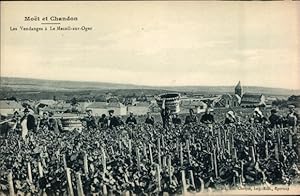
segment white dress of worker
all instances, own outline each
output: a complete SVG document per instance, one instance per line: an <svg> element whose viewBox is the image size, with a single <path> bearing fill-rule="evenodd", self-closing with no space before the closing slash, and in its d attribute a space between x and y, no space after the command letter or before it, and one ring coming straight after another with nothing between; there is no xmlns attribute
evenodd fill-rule
<svg viewBox="0 0 300 196"><path fill-rule="evenodd" d="M27 118L25 118L21 123L22 130L22 134L21 134L23 139L25 140L25 138L28 133L27 122Z"/></svg>

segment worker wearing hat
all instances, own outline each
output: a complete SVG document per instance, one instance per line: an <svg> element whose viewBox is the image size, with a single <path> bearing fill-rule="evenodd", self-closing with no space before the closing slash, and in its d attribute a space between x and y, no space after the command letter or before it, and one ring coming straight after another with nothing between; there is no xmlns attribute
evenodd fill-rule
<svg viewBox="0 0 300 196"><path fill-rule="evenodd" d="M58 133L61 129L59 122L59 120L58 120L53 117L54 115L54 113L53 112L49 112L48 114L49 118L49 129L50 131L54 131L54 132Z"/></svg>
<svg viewBox="0 0 300 196"><path fill-rule="evenodd" d="M9 120L7 120L7 116L8 118L7 114L3 113L5 114L0 114L1 118L0 131L2 137L3 134L4 138L7 138L8 133L10 129L9 122L8 124Z"/></svg>
<svg viewBox="0 0 300 196"><path fill-rule="evenodd" d="M154 126L154 122L155 122L154 118L149 111L148 113L147 111L147 116L145 120L145 124L149 124L153 126Z"/></svg>
<svg viewBox="0 0 300 196"><path fill-rule="evenodd" d="M223 123L228 124L235 123L236 122L236 118L233 111L228 111L226 114L225 122Z"/></svg>
<svg viewBox="0 0 300 196"><path fill-rule="evenodd" d="M108 122L108 126L111 130L113 127L118 127L120 124L118 119L115 115L114 117L114 110L110 110L108 111L109 115Z"/></svg>
<svg viewBox="0 0 300 196"><path fill-rule="evenodd" d="M89 110L86 110L87 114L88 115L83 118L83 119L86 123L87 129L90 130L95 129L97 127L96 124L96 120L94 116L93 117L93 113L91 109L87 109Z"/></svg>
<svg viewBox="0 0 300 196"><path fill-rule="evenodd" d="M35 131L36 126L35 122L35 118L34 117L30 112L28 108L25 108L23 112L24 112L24 116L21 118L20 123L21 121L22 132L21 134L23 139L25 140L26 136L27 135L29 131Z"/></svg>
<svg viewBox="0 0 300 196"><path fill-rule="evenodd" d="M40 128L44 130L46 129L47 131L49 128L49 114L46 110L45 112L44 110L43 115L39 122L38 123L37 122L38 126L37 125L38 129Z"/></svg>
<svg viewBox="0 0 300 196"><path fill-rule="evenodd" d="M15 111L12 117L12 118L11 122L13 123L12 130L16 131L17 132L21 132L21 128L22 130L20 122L21 117L18 111Z"/></svg>
<svg viewBox="0 0 300 196"><path fill-rule="evenodd" d="M189 115L186 116L185 123L183 124L187 125L185 124L196 123L198 122L198 118L197 117L194 113L194 110L193 109L189 109Z"/></svg>
<svg viewBox="0 0 300 196"><path fill-rule="evenodd" d="M164 103L166 102L164 98L163 101L161 111L161 115L163 124L163 128L168 129L169 129L171 124L170 124L172 121L171 116L171 112L169 108L165 106L167 105Z"/></svg>
<svg viewBox="0 0 300 196"><path fill-rule="evenodd" d="M203 114L200 121L205 124L211 124L215 122L214 117L210 112L212 109L208 108L206 108L205 114Z"/></svg>
<svg viewBox="0 0 300 196"><path fill-rule="evenodd" d="M271 114L269 118L270 124L270 128L274 128L275 126L283 124L282 123L282 115L281 117L278 113L277 115L277 109L275 108L271 110Z"/></svg>
<svg viewBox="0 0 300 196"><path fill-rule="evenodd" d="M180 125L182 124L180 123L182 123L180 118L179 117L178 113L174 113L172 117L172 122L176 128L177 127Z"/></svg>
<svg viewBox="0 0 300 196"><path fill-rule="evenodd" d="M253 117L253 119L254 123L263 123L266 119L261 111L257 106L254 110Z"/></svg>
<svg viewBox="0 0 300 196"><path fill-rule="evenodd" d="M133 112L130 112L130 114L128 118L126 120L126 124L131 125L136 125L137 123L137 121L133 114Z"/></svg>
<svg viewBox="0 0 300 196"><path fill-rule="evenodd" d="M101 128L107 128L108 124L108 119L106 115L107 114L102 114L98 121L98 126Z"/></svg>
<svg viewBox="0 0 300 196"><path fill-rule="evenodd" d="M295 106L294 105L290 105L288 106L289 108L289 112L287 116L287 122L288 126L293 126L293 127L297 125L299 122L299 116L296 112L295 110Z"/></svg>

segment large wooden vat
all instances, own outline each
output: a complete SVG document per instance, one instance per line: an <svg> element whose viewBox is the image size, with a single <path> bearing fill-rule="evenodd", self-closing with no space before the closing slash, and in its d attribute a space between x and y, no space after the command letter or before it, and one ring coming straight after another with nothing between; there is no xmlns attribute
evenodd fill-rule
<svg viewBox="0 0 300 196"><path fill-rule="evenodd" d="M163 100L165 100L165 107L170 109L171 113L176 113L180 112L180 100L181 98L179 93L164 93L166 94L161 94L155 97L157 103L160 108L162 108Z"/></svg>
<svg viewBox="0 0 300 196"><path fill-rule="evenodd" d="M61 118L61 123L64 131L72 131L76 130L80 132L80 130L81 132L83 128L82 121L78 118Z"/></svg>

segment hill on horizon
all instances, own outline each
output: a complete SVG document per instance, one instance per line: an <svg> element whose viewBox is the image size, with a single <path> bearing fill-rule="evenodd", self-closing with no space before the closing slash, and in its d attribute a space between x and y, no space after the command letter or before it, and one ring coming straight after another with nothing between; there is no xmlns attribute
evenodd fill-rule
<svg viewBox="0 0 300 196"><path fill-rule="evenodd" d="M73 91L94 90L101 91L106 90L106 91L119 89L126 90L134 89L157 90L177 91L182 92L207 93L211 94L234 93L234 86L158 86L151 86L128 84L122 84L103 82L70 81L50 80L39 79L23 78L5 77L1 77L1 91ZM244 92L249 93L261 94L286 96L293 95L300 95L300 90L295 90L280 88L261 87L251 86L243 86Z"/></svg>

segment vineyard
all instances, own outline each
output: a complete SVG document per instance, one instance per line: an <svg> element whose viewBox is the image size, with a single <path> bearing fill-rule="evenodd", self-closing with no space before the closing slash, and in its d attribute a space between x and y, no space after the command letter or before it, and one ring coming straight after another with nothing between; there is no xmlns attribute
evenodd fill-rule
<svg viewBox="0 0 300 196"><path fill-rule="evenodd" d="M140 195L169 193L170 194L178 194L204 192L208 189L217 190L227 187L232 188L248 185L295 184L299 176L298 164L299 147L297 135L297 129L279 127L271 130L262 124L252 124L245 122L228 125L217 123L212 125L194 124L183 126L173 127L168 130L163 129L159 122L154 127L144 124L139 124L135 126L126 126L112 129L95 129L90 131L57 133L46 130L39 130L35 133L30 133L24 142L17 133L9 133L7 139L1 139L0 162L0 189L3 194L20 195L29 193L33 195L41 194L54 195L106 195L135 194Z"/></svg>

